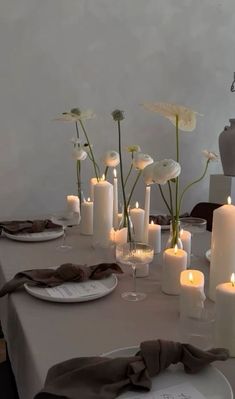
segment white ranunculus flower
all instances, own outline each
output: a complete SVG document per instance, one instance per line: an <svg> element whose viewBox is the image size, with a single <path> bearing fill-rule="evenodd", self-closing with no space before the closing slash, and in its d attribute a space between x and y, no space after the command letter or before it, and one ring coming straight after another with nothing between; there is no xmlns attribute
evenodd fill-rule
<svg viewBox="0 0 235 399"><path fill-rule="evenodd" d="M120 162L120 157L118 152L113 150L109 151L107 151L104 155L102 159L106 167L116 167Z"/></svg>
<svg viewBox="0 0 235 399"><path fill-rule="evenodd" d="M175 127L176 123L176 115L178 115L178 125L180 130L185 131L192 131L195 129L196 125L196 116L198 113L186 107L174 104L164 103L146 103L142 105L148 110L158 113L171 121L171 122Z"/></svg>
<svg viewBox="0 0 235 399"><path fill-rule="evenodd" d="M149 165L153 163L153 160L151 156L147 154L140 152L136 152L133 159L133 166L138 170L142 170L146 168Z"/></svg>
<svg viewBox="0 0 235 399"><path fill-rule="evenodd" d="M179 163L171 159L163 159L165 160L158 161L151 165L147 166L143 173L144 179L146 184L152 184L156 183L162 185L167 183L167 181L177 178L180 174L181 170L181 167Z"/></svg>
<svg viewBox="0 0 235 399"><path fill-rule="evenodd" d="M75 147L74 149L73 147L72 154L72 158L75 160L83 161L84 160L87 158L87 152L82 148L84 147Z"/></svg>
<svg viewBox="0 0 235 399"><path fill-rule="evenodd" d="M213 161L217 161L219 158L219 156L215 153L211 151L205 150L202 151L203 155L208 159L206 160Z"/></svg>
<svg viewBox="0 0 235 399"><path fill-rule="evenodd" d="M73 108L70 112L64 112L62 115L55 119L56 121L69 122L75 122L92 119L95 117L95 113L91 110L81 111L77 108Z"/></svg>
<svg viewBox="0 0 235 399"><path fill-rule="evenodd" d="M130 153L139 152L141 152L141 149L139 145L131 145L126 147L126 151Z"/></svg>

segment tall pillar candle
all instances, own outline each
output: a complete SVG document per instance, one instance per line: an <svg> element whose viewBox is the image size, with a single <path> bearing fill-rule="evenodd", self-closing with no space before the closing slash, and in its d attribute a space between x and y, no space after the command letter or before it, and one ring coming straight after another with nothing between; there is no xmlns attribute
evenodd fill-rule
<svg viewBox="0 0 235 399"><path fill-rule="evenodd" d="M187 265L187 254L183 249L178 249L176 244L175 248L170 248L165 250L163 256L162 284L162 291L167 294L176 295L180 295L180 276L182 271L186 269Z"/></svg>
<svg viewBox="0 0 235 399"><path fill-rule="evenodd" d="M200 319L204 308L204 302L206 298L204 291L204 274L197 270L185 270L181 272L180 279L180 318L195 318Z"/></svg>
<svg viewBox="0 0 235 399"><path fill-rule="evenodd" d="M209 282L209 296L211 300L215 301L216 285L229 281L231 275L234 271L235 263L235 206L231 204L231 199L229 196L228 200L228 204L220 207L214 211L213 216L212 236L211 247L210 277Z"/></svg>
<svg viewBox="0 0 235 399"><path fill-rule="evenodd" d="M182 242L183 248L187 253L187 266L191 265L190 264L191 256L191 233L189 231L181 229L180 234L180 238Z"/></svg>
<svg viewBox="0 0 235 399"><path fill-rule="evenodd" d="M113 225L114 229L118 229L119 224L118 223L118 182L116 169L114 169L113 173L114 177L113 182Z"/></svg>
<svg viewBox="0 0 235 399"><path fill-rule="evenodd" d="M143 209L139 208L139 205L137 201L136 206L136 207L130 210L130 214L131 220L133 224L134 236L134 240L137 242L142 242L143 238L144 222L144 218L145 212Z"/></svg>
<svg viewBox="0 0 235 399"><path fill-rule="evenodd" d="M161 251L161 226L157 224L154 224L154 222L152 220L150 224L149 223L148 238L148 244L153 248L154 252L154 254L160 253Z"/></svg>
<svg viewBox="0 0 235 399"><path fill-rule="evenodd" d="M81 234L86 235L92 235L93 233L93 202L92 202L89 197L86 202L85 200L81 205Z"/></svg>
<svg viewBox="0 0 235 399"><path fill-rule="evenodd" d="M80 213L80 201L78 197L79 196L72 195L68 195L67 198L67 207L69 212Z"/></svg>
<svg viewBox="0 0 235 399"><path fill-rule="evenodd" d="M215 308L216 308L215 325L215 345L218 347L223 347L229 350L231 357L235 357L235 295L234 272L231 277L231 282L220 284L216 287Z"/></svg>
<svg viewBox="0 0 235 399"><path fill-rule="evenodd" d="M98 182L97 178L91 178L90 181L90 196L92 203L94 200L94 187Z"/></svg>
<svg viewBox="0 0 235 399"><path fill-rule="evenodd" d="M143 240L144 243L148 243L149 225L150 204L150 202L151 187L146 185L145 195L145 203L144 212L145 210L144 223Z"/></svg>
<svg viewBox="0 0 235 399"><path fill-rule="evenodd" d="M93 232L93 246L108 247L110 244L110 232L112 228L113 220L113 186L108 182L104 180L100 180L97 184L94 185L94 199Z"/></svg>

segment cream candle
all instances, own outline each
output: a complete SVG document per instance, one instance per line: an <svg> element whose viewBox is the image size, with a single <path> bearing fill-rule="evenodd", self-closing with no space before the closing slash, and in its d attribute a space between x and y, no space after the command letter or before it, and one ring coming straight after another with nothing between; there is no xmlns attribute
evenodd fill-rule
<svg viewBox="0 0 235 399"><path fill-rule="evenodd" d="M94 187L98 182L97 178L91 178L90 181L90 196L92 203L94 200Z"/></svg>
<svg viewBox="0 0 235 399"><path fill-rule="evenodd" d="M235 357L235 276L233 272L230 279L230 282L219 284L216 288L215 309L216 307L215 328L215 342L216 346L225 348L229 350L231 357Z"/></svg>
<svg viewBox="0 0 235 399"><path fill-rule="evenodd" d="M103 176L101 180L96 184L94 186L94 204L93 227L93 246L108 247L110 243L110 232L112 228L113 220L113 186L109 182L105 181Z"/></svg>
<svg viewBox="0 0 235 399"><path fill-rule="evenodd" d="M118 229L119 224L118 223L118 185L117 172L115 168L113 171L114 180L113 178L113 225L114 229Z"/></svg>
<svg viewBox="0 0 235 399"><path fill-rule="evenodd" d="M216 285L229 281L231 275L234 270L235 260L235 206L231 204L231 199L229 196L228 200L228 204L220 207L214 211L213 216L212 236L211 245L210 279L209 280L209 297L214 301L215 299Z"/></svg>
<svg viewBox="0 0 235 399"><path fill-rule="evenodd" d="M180 317L183 318L191 317L192 318L201 318L202 312L204 308L204 302L206 298L204 291L204 274L197 270L185 270L181 272L180 279Z"/></svg>
<svg viewBox="0 0 235 399"><path fill-rule="evenodd" d="M93 202L88 197L87 201L82 202L81 207L81 234L86 235L92 235L93 233Z"/></svg>
<svg viewBox="0 0 235 399"><path fill-rule="evenodd" d="M81 213L80 212L80 201L78 197L79 196L72 195L68 195L67 198L67 207L69 212Z"/></svg>
<svg viewBox="0 0 235 399"><path fill-rule="evenodd" d="M177 244L174 248L170 248L165 250L163 256L163 260L162 283L162 291L167 294L176 295L180 295L180 275L182 271L186 269L187 265L187 255L186 251L177 248Z"/></svg>
<svg viewBox="0 0 235 399"><path fill-rule="evenodd" d="M144 216L145 212L143 209L139 208L139 204L140 203L136 202L136 207L130 210L130 214L131 220L133 224L134 236L134 240L137 242L142 242L143 240L144 221Z"/></svg>
<svg viewBox="0 0 235 399"><path fill-rule="evenodd" d="M155 223L152 221L151 222L148 226L148 241L149 245L153 248L155 254L160 253L161 251L161 226L157 224L153 224Z"/></svg>
<svg viewBox="0 0 235 399"><path fill-rule="evenodd" d="M191 233L189 231L181 229L180 234L180 238L182 242L183 248L187 253L187 263L188 267L190 265L191 253Z"/></svg>
<svg viewBox="0 0 235 399"><path fill-rule="evenodd" d="M149 225L150 204L151 187L150 186L146 186L145 193L145 203L144 212L145 210L144 219L144 226L143 237L143 241L144 243L148 243Z"/></svg>
<svg viewBox="0 0 235 399"><path fill-rule="evenodd" d="M123 228L119 230L114 230L116 229L112 228L110 234L110 239L113 243L117 245L122 244L128 243L127 242L127 228Z"/></svg>

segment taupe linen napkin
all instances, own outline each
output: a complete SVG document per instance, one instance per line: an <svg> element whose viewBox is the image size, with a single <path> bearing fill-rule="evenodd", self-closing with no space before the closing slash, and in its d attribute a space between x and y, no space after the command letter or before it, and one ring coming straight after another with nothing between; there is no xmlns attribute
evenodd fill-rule
<svg viewBox="0 0 235 399"><path fill-rule="evenodd" d="M37 233L42 232L46 230L52 230L61 229L61 226L54 224L51 220L47 219L45 220L32 220L10 221L0 222L0 226L1 232L5 231L11 234L28 233Z"/></svg>
<svg viewBox="0 0 235 399"><path fill-rule="evenodd" d="M173 216L167 215L150 215L149 220L149 222L153 221L156 224L163 225L161 226L169 225L171 221L172 217ZM179 216L181 217L179 218L183 217L187 217L190 215L187 213L185 213Z"/></svg>
<svg viewBox="0 0 235 399"><path fill-rule="evenodd" d="M77 265L70 263L63 264L56 269L35 269L23 271L18 273L0 289L0 297L1 297L14 291L25 283L32 285L43 287L53 287L61 284L65 282L81 282L85 281L89 279L96 280L108 277L113 273L121 274L123 272L119 265L115 263L103 263L91 266Z"/></svg>
<svg viewBox="0 0 235 399"><path fill-rule="evenodd" d="M157 375L171 365L179 362L183 363L185 372L188 373L196 373L213 361L220 360L226 360L229 355L228 351L222 348L214 349L205 352L189 344L183 344L175 342L159 340L142 342L139 353L132 357L111 359L107 357L99 357L77 358L63 362L52 367L49 371L46 378L45 387L33 399L55 399L59 398L66 399L111 399L115 398L125 390L142 390L149 391L151 388L151 378Z"/></svg>

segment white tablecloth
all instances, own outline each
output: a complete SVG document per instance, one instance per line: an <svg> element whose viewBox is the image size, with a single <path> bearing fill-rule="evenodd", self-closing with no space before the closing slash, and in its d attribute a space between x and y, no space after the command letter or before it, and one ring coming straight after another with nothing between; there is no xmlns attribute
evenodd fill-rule
<svg viewBox="0 0 235 399"><path fill-rule="evenodd" d="M43 386L48 369L57 363L74 357L96 355L121 347L137 345L144 340L159 338L175 340L181 340L185 338L179 321L178 306L179 298L162 294L160 285L161 265L161 256L157 256L152 264L149 277L138 279L138 289L147 293L147 298L143 301L136 303L124 301L121 297L121 292L131 289L131 276L128 269L124 268L125 274L119 277L119 285L113 293L101 299L95 301L73 304L63 304L44 302L33 297L21 290L7 297L0 299L0 316L5 337L7 341L9 354L19 393L21 399L31 399ZM56 250L59 240L40 243L19 243L4 238L0 238L0 286L21 270L57 266L63 263L68 262L93 264L105 261L114 261L114 255L112 251L104 250L95 250L91 248L91 238L78 235L78 230L74 228L69 231L68 240L73 244L73 250L66 252L60 252ZM209 264L204 257L204 253L210 246L210 234L207 232L194 237L194 250L202 256L193 266L202 270L208 275ZM235 390L234 368L235 360L231 359L224 363L217 363L217 367L225 374ZM208 300L207 306L211 310L214 305Z"/></svg>

